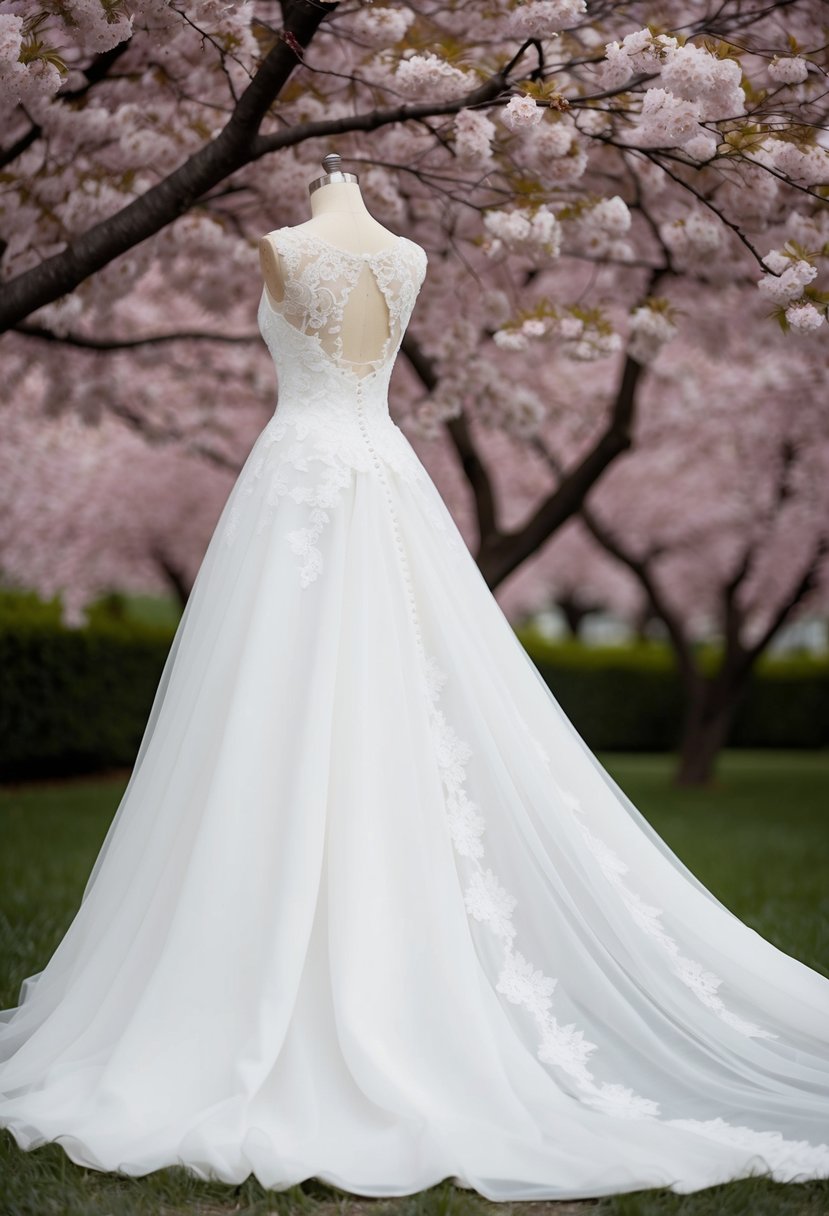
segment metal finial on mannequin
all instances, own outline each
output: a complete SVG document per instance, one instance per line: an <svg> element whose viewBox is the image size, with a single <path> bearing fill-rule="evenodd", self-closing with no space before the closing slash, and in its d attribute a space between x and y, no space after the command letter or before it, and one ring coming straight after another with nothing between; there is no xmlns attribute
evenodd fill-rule
<svg viewBox="0 0 829 1216"><path fill-rule="evenodd" d="M342 159L338 153L327 153L322 160L322 164L325 171L324 175L312 181L309 186L309 193L313 193L317 189L327 184L339 182L349 182L357 184L359 180L357 175L352 173L341 170Z"/></svg>

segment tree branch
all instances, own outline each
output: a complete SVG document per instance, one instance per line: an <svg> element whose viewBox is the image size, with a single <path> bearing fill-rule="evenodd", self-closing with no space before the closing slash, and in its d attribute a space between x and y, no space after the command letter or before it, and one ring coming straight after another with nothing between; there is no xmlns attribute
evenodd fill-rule
<svg viewBox="0 0 829 1216"><path fill-rule="evenodd" d="M239 473L242 464L242 460L235 460L207 446L202 439L197 439L177 427L171 426L161 427L151 424L144 415L124 403L110 402L107 407L108 411L144 438L149 444L163 446L173 443L182 443L184 454L202 457L212 464L235 475Z"/></svg>
<svg viewBox="0 0 829 1216"><path fill-rule="evenodd" d="M403 103L396 106L330 119L305 122L290 128L255 139L252 159L310 139L355 131L371 131L383 126L447 114L455 114L460 110L492 100L499 95L505 86L510 65L506 65L478 87L462 97L445 102Z"/></svg>
<svg viewBox="0 0 829 1216"><path fill-rule="evenodd" d="M445 424L450 438L455 448L463 472L471 489L475 503L479 534L479 546L489 534L498 533L498 515L495 491L487 469L476 448L466 416L462 413L456 417L447 420ZM433 362L425 353L409 330L404 336L401 348L426 389L432 393L438 384L438 376Z"/></svg>
<svg viewBox="0 0 829 1216"><path fill-rule="evenodd" d="M587 494L613 460L630 448L636 397L636 389L643 367L629 355L624 362L621 381L607 425L597 441L576 466L564 474L554 490L518 529L492 537L483 547L480 557L482 571L491 587L496 586L532 554L560 527L581 508Z"/></svg>
<svg viewBox="0 0 829 1216"><path fill-rule="evenodd" d="M91 227L63 251L5 283L0 309L0 333L11 328L36 309L69 292L116 257L141 243L187 211L205 192L254 159L253 149L259 125L299 60L294 46L305 48L325 16L337 8L337 2L293 0L287 10L283 35L269 52L239 100L223 130L172 173L114 215Z"/></svg>
<svg viewBox="0 0 829 1216"><path fill-rule="evenodd" d="M559 477L556 488L520 527L508 533L501 530L498 524L496 499L491 479L474 445L467 419L462 414L447 421L447 428L474 496L479 528L479 546L475 558L490 587L494 588L525 560L534 554L549 537L580 509L589 491L613 461L631 446L637 387L643 366L627 355L613 407L604 430L590 450L573 469ZM404 338L402 348L426 388L432 392L437 384L436 370L408 333ZM651 272L645 294L649 295L667 269L660 267Z"/></svg>
<svg viewBox="0 0 829 1216"><path fill-rule="evenodd" d="M682 677L689 689L697 688L700 678L692 645L681 618L672 608L658 583L649 558L638 555L626 547L610 529L600 521L595 513L584 502L580 508L579 514L586 528L601 547L630 571L640 584L653 613L663 621L673 644ZM561 476L561 466L540 439L535 446L545 458L554 472Z"/></svg>
<svg viewBox="0 0 829 1216"><path fill-rule="evenodd" d="M745 615L739 603L738 593L753 567L762 533L757 532L745 549L740 560L731 577L723 589L723 629L725 644L725 665L740 668L746 652L742 640L741 633ZM781 458L773 504L769 512L769 523L791 495L790 474L796 458L796 448L787 437L782 443Z"/></svg>
<svg viewBox="0 0 829 1216"><path fill-rule="evenodd" d="M182 331L168 334L152 335L131 339L118 339L96 338L71 334L60 336L42 327L29 323L23 323L15 327L13 332L22 336L91 351L106 352L115 352L182 341L200 341L230 344L248 343L259 340L259 335L229 335L221 333L208 333L196 331Z"/></svg>
<svg viewBox="0 0 829 1216"><path fill-rule="evenodd" d="M799 581L785 601L780 605L765 629L754 643L744 651L746 665L751 666L762 653L796 608L816 585L819 567L829 551L829 534L824 533L819 536Z"/></svg>

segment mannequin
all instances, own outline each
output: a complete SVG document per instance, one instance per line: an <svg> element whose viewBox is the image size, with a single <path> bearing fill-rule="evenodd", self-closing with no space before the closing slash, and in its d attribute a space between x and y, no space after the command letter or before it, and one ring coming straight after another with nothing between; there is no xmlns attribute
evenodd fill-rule
<svg viewBox="0 0 829 1216"><path fill-rule="evenodd" d="M396 245L398 238L374 219L366 207L360 190L358 175L341 171L341 157L334 152L323 157L324 175L312 181L309 186L312 219L295 227L296 231L313 233L322 241L350 253L370 255ZM344 358L354 364L367 363L378 358L389 333L390 323L387 304L378 286L371 266L365 261L360 276L349 297L342 324L342 349ZM268 233L259 239L260 263L266 290L274 303L282 302L285 289L285 269Z"/></svg>

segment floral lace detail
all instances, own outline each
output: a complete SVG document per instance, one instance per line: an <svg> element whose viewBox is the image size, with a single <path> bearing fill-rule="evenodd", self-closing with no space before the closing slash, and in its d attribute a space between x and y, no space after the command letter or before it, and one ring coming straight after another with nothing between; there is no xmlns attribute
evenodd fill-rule
<svg viewBox="0 0 829 1216"><path fill-rule="evenodd" d="M653 1120L745 1150L765 1161L775 1177L788 1181L804 1176L829 1175L829 1145L784 1139L781 1133L728 1124L725 1120L665 1119L658 1103L619 1083L597 1082L587 1062L597 1049L573 1023L561 1025L552 1013L557 980L546 975L514 947L517 931L512 918L519 901L505 889L494 872L482 862L485 820L464 790L467 764L473 754L468 744L459 738L437 705L447 677L434 658L426 655L416 629L424 670L424 682L429 704L452 839L458 854L476 863L463 894L467 912L478 921L484 922L503 945L504 954L495 989L534 1018L540 1033L537 1055L541 1061L561 1070L575 1083L583 1104L616 1118ZM591 834L591 847L607 875L621 876L628 868L603 842ZM520 722L548 771L549 755L521 718ZM582 808L574 795L554 782L566 805L575 814ZM701 972L706 979L692 983L695 991L710 992L710 973ZM696 964L683 960L690 967L679 976L687 983L690 975L697 976ZM737 1029L752 1025L736 1018ZM760 1037L777 1037L759 1030Z"/></svg>
<svg viewBox="0 0 829 1216"><path fill-rule="evenodd" d="M420 645L437 761L443 786L449 829L455 850L472 869L464 890L464 904L469 915L483 924L503 943L503 958L495 989L513 1004L523 1007L535 1020L539 1033L538 1058L565 1073L580 1091L584 1103L595 1109L632 1119L658 1116L659 1104L622 1085L597 1082L586 1062L597 1048L574 1023L562 1025L553 1014L553 997L558 980L546 975L514 947L517 931L512 918L518 899L506 891L494 871L483 863L485 820L466 792L466 766L472 754L469 745L458 737L439 707L440 693L448 678L432 656L428 656Z"/></svg>
<svg viewBox="0 0 829 1216"><path fill-rule="evenodd" d="M777 1039L777 1035L729 1010L718 993L723 981L714 973L705 969L700 963L681 954L678 943L667 931L662 923L663 910L647 903L623 879L629 868L607 845L590 831L580 817L581 807L570 794L568 803L587 843L605 877L618 893L622 902L636 924L668 954L672 973L695 994L698 1000L734 1029L747 1037Z"/></svg>
<svg viewBox="0 0 829 1216"><path fill-rule="evenodd" d="M342 325L350 295L367 267L385 301L387 312L387 333L378 356L364 364L382 366L388 359L390 347L398 348L425 275L426 255L421 247L403 237L398 237L395 244L371 253L353 252L331 245L312 231L299 228L282 228L268 235L287 268L284 278L284 297L273 310L307 336L313 338L340 371L353 372L353 362L344 358L342 346Z"/></svg>
<svg viewBox="0 0 829 1216"><path fill-rule="evenodd" d="M347 467L334 464L327 467L322 477L311 490L303 488L301 494L297 488L284 490L296 501L311 502L308 526L288 532L287 539L294 553L303 559L299 574L301 587L306 587L317 578L323 567L322 555L316 544L325 526L330 520L329 510L335 506L343 490L350 481L351 471ZM278 496L282 488L278 478L273 478L272 491Z"/></svg>
<svg viewBox="0 0 829 1216"><path fill-rule="evenodd" d="M285 227L269 235L286 262L285 299L275 307L263 289L258 316L260 330L275 362L279 384L278 407L256 442L236 487L222 536L227 545L235 543L244 504L264 478L268 482L255 530L260 532L272 523L279 500L286 497L309 508L307 525L287 531L285 540L299 559L300 586L309 587L321 574L324 560L318 542L353 474L374 472L373 454L403 482L419 490L418 503L429 521L454 547L463 542L435 499L427 474L404 433L389 416L387 390L393 364L426 270L426 255L420 246L400 236L396 245L373 254L354 254L330 246L311 233ZM377 367L367 375L357 375L347 363L339 362L339 332L349 294L358 281L363 265L368 265L388 305L389 334Z"/></svg>
<svg viewBox="0 0 829 1216"><path fill-rule="evenodd" d="M663 910L647 903L623 880L630 868L606 843L591 832L583 818L583 806L578 798L553 778L549 755L529 729L525 721L521 720L523 728L548 771L563 803L573 814L574 820L605 878L617 892L622 902L637 925L669 955L672 973L693 992L698 999L734 1029L748 1037L771 1039L779 1038L776 1034L741 1017L727 1008L718 992L723 980L699 963L682 955L678 944L662 925Z"/></svg>

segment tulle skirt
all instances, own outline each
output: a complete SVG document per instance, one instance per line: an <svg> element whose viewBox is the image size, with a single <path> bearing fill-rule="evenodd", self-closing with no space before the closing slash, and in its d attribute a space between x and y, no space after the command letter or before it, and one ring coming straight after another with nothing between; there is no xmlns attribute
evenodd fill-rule
<svg viewBox="0 0 829 1216"><path fill-rule="evenodd" d="M369 459L363 468L315 460L290 429L273 424L261 432L223 510L172 645L130 780L68 932L44 970L24 981L18 1008L0 1013L0 1121L25 1149L54 1140L81 1166L136 1175L179 1163L200 1177L238 1183L252 1173L267 1187L281 1189L313 1176L366 1197L410 1194L448 1178L493 1200L578 1198L661 1185L685 1192L761 1172L782 1180L829 1177L829 981L768 943L724 908L675 857L587 750L525 654L402 431L382 433L404 460Z"/></svg>

